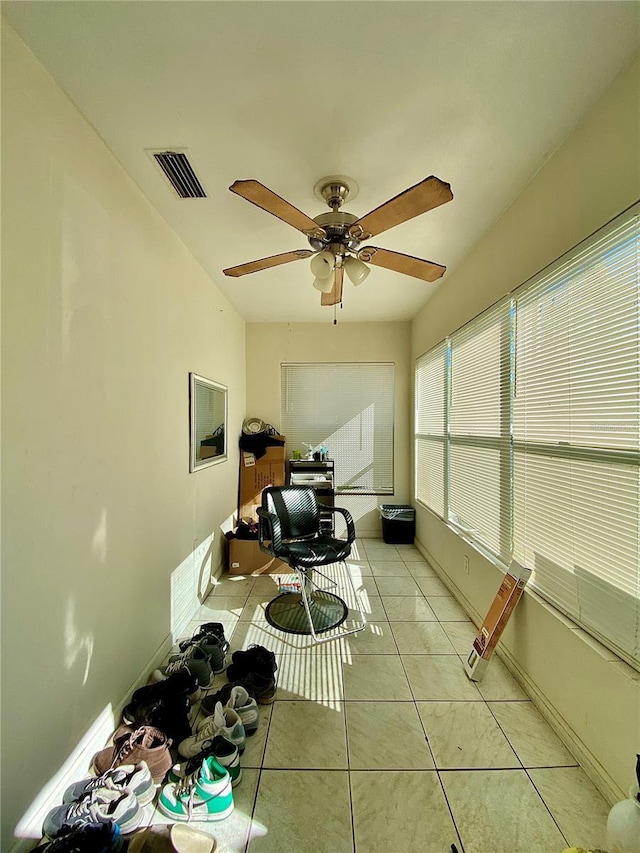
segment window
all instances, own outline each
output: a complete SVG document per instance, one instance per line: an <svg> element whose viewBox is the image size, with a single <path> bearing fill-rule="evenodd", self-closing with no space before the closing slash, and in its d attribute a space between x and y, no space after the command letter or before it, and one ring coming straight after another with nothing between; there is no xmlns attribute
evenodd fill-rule
<svg viewBox="0 0 640 853"><path fill-rule="evenodd" d="M304 456L310 447L317 451L323 444L327 447L329 457L335 461L335 485L338 492L356 494L393 494L393 431L394 365L387 363L318 363L314 364L282 364L281 369L281 428L291 451L300 450Z"/></svg>
<svg viewBox="0 0 640 853"><path fill-rule="evenodd" d="M639 303L640 211L636 206L547 270L468 324L418 360L416 367L416 498L505 567L513 558L533 569L531 584L543 596L631 663L640 664L640 307Z"/></svg>
<svg viewBox="0 0 640 853"><path fill-rule="evenodd" d="M449 519L455 526L502 559L508 561L510 542L508 532L508 491L505 487L509 474L510 441L508 420L504 413L508 411L509 377L508 359L509 343L509 304L504 304L486 313L451 337L449 425Z"/></svg>
<svg viewBox="0 0 640 853"><path fill-rule="evenodd" d="M416 401L415 418L416 430L415 457L416 498L442 517L445 517L446 498L445 493L447 458L446 427L446 365L448 357L448 343L443 342L417 362L415 387Z"/></svg>

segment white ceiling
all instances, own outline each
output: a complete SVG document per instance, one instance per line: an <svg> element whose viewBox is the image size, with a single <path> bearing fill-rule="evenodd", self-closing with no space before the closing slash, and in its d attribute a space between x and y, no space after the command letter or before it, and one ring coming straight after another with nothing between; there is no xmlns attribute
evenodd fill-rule
<svg viewBox="0 0 640 853"><path fill-rule="evenodd" d="M346 283L341 322L409 319L415 314L518 195L640 45L640 4L633 2L341 2L190 2L183 0L156 2L25 2L2 2L3 13L100 134L120 162L241 314L249 321L330 322L334 309L322 308L306 259L232 280L221 274L223 268L309 245L300 233L227 190L235 179L255 178L312 217L329 210L312 192L318 179L335 173L351 176L359 186L358 197L343 208L360 216L432 173L451 184L455 200L374 238L377 245L445 264L449 271L437 286L376 267L358 290ZM178 200L145 150L172 146L185 148L210 198L202 200Z"/></svg>

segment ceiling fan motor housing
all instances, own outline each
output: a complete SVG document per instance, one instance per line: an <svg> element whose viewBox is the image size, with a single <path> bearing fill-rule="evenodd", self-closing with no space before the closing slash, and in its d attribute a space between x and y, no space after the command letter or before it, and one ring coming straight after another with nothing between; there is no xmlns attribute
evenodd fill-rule
<svg viewBox="0 0 640 853"><path fill-rule="evenodd" d="M308 237L309 243L314 250L321 251L333 244L339 244L347 251L356 252L360 242L349 235L349 227L358 220L355 215L336 210L331 212L318 215L313 219L327 234L326 238Z"/></svg>

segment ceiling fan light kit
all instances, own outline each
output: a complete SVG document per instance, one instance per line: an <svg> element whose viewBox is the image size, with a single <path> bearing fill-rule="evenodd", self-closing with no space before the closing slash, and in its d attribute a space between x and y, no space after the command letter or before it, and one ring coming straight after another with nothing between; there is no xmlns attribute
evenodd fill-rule
<svg viewBox="0 0 640 853"><path fill-rule="evenodd" d="M334 306L342 301L343 276L345 272L355 287L361 284L370 273L369 263L425 281L434 282L444 274L446 267L427 260L368 245L361 248L361 242L452 200L453 194L449 184L434 176L428 177L361 217L339 210L357 185L350 178L334 175L317 182L314 193L326 202L332 210L312 219L256 180L238 180L233 183L230 190L300 231L307 238L312 250L295 250L222 270L225 275L236 277L311 256L310 267L314 277L313 286L321 292L321 305Z"/></svg>
<svg viewBox="0 0 640 853"><path fill-rule="evenodd" d="M317 279L323 279L328 278L332 275L335 265L335 259L333 254L328 250L323 250L311 258L310 267L311 271Z"/></svg>
<svg viewBox="0 0 640 853"><path fill-rule="evenodd" d="M364 282L364 281L370 273L370 268L358 258L349 256L345 259L344 266L345 271L354 286L358 286Z"/></svg>
<svg viewBox="0 0 640 853"><path fill-rule="evenodd" d="M333 269L329 276L321 278L315 278L313 282L314 288L321 292L326 293L331 292L334 283L333 274Z"/></svg>

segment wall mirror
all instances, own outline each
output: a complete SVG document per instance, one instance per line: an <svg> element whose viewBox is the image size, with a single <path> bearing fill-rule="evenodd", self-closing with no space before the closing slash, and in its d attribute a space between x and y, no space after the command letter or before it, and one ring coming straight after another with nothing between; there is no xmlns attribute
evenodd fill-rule
<svg viewBox="0 0 640 853"><path fill-rule="evenodd" d="M193 472L227 460L227 387L207 379L194 373L190 373L190 471Z"/></svg>

